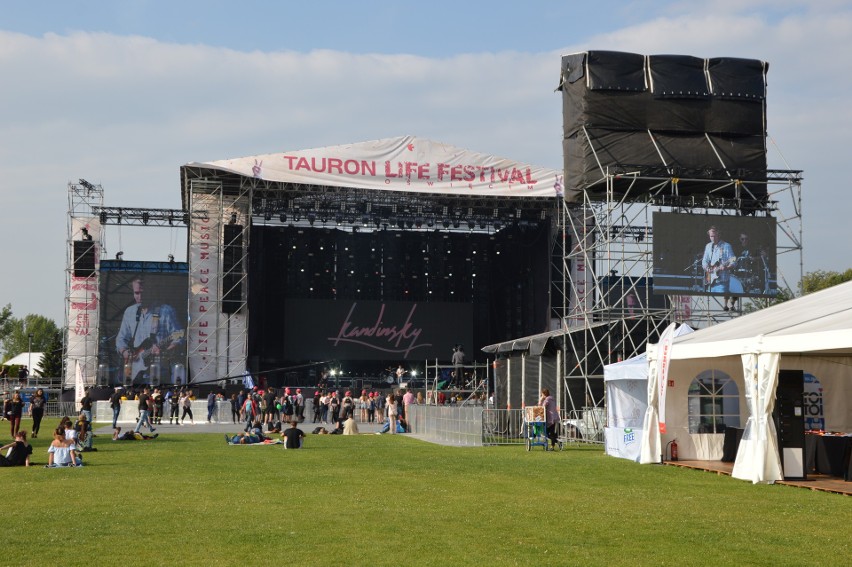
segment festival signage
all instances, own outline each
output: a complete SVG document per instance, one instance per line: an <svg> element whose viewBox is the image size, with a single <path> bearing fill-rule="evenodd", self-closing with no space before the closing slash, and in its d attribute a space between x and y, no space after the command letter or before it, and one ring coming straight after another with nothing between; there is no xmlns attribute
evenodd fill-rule
<svg viewBox="0 0 852 567"><path fill-rule="evenodd" d="M97 362L99 310L100 299L98 270L86 277L78 277L74 272L73 246L70 250L70 285L68 299L68 323L66 349L64 387L74 388L77 371L77 363L80 362L80 371L86 384L94 383ZM99 264L100 252L100 225L94 217L74 217L72 221L72 241L90 240L95 248L94 256L95 262ZM84 237L83 228L88 232L88 238Z"/></svg>
<svg viewBox="0 0 852 567"><path fill-rule="evenodd" d="M562 197L562 172L484 154L477 153L413 136L405 136L361 143L279 153L193 164L188 165L214 168L268 181L372 189L433 193L463 193L467 195L537 197Z"/></svg>

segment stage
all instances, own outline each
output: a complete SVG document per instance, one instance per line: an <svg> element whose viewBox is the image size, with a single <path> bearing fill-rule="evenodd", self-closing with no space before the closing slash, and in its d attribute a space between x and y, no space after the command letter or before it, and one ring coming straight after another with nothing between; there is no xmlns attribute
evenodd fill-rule
<svg viewBox="0 0 852 567"><path fill-rule="evenodd" d="M785 480L776 482L776 484L803 488L846 495L852 495L852 482L845 481L841 478L817 473L808 474L807 480ZM687 461L664 461L664 465L668 465L710 472L722 475L731 475L734 464L720 461L706 461L691 460Z"/></svg>

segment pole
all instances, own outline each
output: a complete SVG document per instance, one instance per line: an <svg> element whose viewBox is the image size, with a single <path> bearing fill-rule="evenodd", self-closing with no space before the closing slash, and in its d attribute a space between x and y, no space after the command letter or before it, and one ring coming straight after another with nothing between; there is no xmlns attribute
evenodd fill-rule
<svg viewBox="0 0 852 567"><path fill-rule="evenodd" d="M32 370L31 360L32 350L32 345L33 333L28 333L28 364L27 368L28 374L33 371Z"/></svg>

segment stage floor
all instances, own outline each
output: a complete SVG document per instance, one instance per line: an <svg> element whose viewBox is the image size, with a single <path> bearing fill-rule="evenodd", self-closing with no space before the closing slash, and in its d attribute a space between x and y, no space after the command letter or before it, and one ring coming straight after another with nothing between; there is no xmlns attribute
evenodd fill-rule
<svg viewBox="0 0 852 567"><path fill-rule="evenodd" d="M847 495L852 495L852 482L846 482L842 478L813 473L808 475L807 480L790 480L778 481L777 484ZM733 463L718 461L704 461L692 460L690 461L664 461L664 464L722 474L730 476L733 468Z"/></svg>

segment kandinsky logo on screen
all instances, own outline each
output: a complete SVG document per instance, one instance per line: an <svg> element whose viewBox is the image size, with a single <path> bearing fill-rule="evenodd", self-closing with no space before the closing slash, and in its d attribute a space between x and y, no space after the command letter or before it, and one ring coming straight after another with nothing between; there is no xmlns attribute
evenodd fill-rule
<svg viewBox="0 0 852 567"><path fill-rule="evenodd" d="M401 354L408 357L414 350L431 347L431 343L419 343L420 336L424 328L414 325L414 316L418 305L413 303L405 318L394 321L384 321L386 307L384 303L371 313L369 308L358 310L358 302L352 304L340 326L336 337L327 337L333 346L337 346L341 343L348 343L391 354Z"/></svg>

